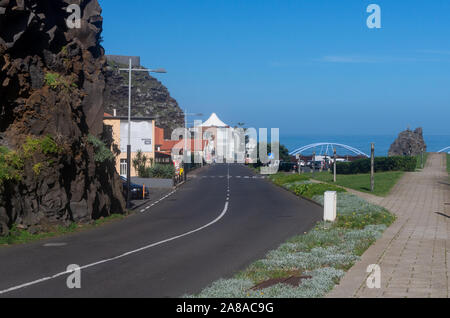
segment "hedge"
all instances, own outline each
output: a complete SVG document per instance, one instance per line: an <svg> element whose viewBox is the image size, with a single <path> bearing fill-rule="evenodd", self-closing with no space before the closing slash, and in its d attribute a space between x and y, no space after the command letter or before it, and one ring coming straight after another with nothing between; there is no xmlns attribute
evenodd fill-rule
<svg viewBox="0 0 450 318"><path fill-rule="evenodd" d="M140 170L139 173L139 177L146 178L158 178L169 179L173 178L175 174L175 170L173 165L167 164L156 164L151 167L147 167Z"/></svg>
<svg viewBox="0 0 450 318"><path fill-rule="evenodd" d="M417 157L405 156L394 156L392 157L376 157L374 166L375 172L394 171L415 171L417 164ZM338 162L336 170L338 174L350 174L369 173L371 169L371 159L360 159L353 162Z"/></svg>

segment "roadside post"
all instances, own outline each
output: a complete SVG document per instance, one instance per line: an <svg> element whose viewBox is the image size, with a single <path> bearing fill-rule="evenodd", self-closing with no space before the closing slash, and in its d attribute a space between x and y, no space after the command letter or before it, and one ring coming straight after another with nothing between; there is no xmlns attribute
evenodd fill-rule
<svg viewBox="0 0 450 318"><path fill-rule="evenodd" d="M334 148L334 158L333 167L334 183L338 182L337 181L337 167L336 148Z"/></svg>
<svg viewBox="0 0 450 318"><path fill-rule="evenodd" d="M374 146L375 148L374 143L371 143L371 192L374 192L374 186L375 188L374 179L374 172L375 174L374 167Z"/></svg>
<svg viewBox="0 0 450 318"><path fill-rule="evenodd" d="M315 160L316 156L316 152L314 150L312 158L312 176L314 176L315 172L316 164Z"/></svg>
<svg viewBox="0 0 450 318"><path fill-rule="evenodd" d="M421 152L421 169L425 168L424 167L424 150L422 147Z"/></svg>
<svg viewBox="0 0 450 318"><path fill-rule="evenodd" d="M337 212L337 192L335 191L328 191L324 193L324 221L334 222L336 220Z"/></svg>

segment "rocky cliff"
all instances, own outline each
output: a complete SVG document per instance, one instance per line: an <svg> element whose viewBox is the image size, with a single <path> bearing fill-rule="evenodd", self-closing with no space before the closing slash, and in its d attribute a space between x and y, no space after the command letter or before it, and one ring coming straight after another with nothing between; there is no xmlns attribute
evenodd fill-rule
<svg viewBox="0 0 450 318"><path fill-rule="evenodd" d="M417 128L416 130L412 131L409 129L400 133L397 139L394 141L389 150L389 156L415 156L421 154L422 150L426 152L427 146L425 143L423 136L423 132L422 128Z"/></svg>
<svg viewBox="0 0 450 318"><path fill-rule="evenodd" d="M132 116L141 117L155 117L157 126L165 129L165 137L169 139L173 129L180 127L184 127L184 117L183 112L178 105L177 101L171 97L169 92L165 86L146 72L133 72L132 77ZM109 60L106 75L106 87L104 95L104 103L105 111L112 114L116 108L117 116L128 116L128 72L118 72L118 68L128 68L127 65L117 63Z"/></svg>
<svg viewBox="0 0 450 318"><path fill-rule="evenodd" d="M124 201L121 192L121 184L108 151L100 141L103 131L103 92L105 88L105 74L106 61L103 48L99 44L102 28L101 8L96 0L54 0L50 1L28 0L0 0L0 221L0 234L5 234L14 223L24 228L76 222L87 222L98 217L124 212ZM69 29L65 23L70 14L65 9L72 3L79 4L81 9L81 28Z"/></svg>

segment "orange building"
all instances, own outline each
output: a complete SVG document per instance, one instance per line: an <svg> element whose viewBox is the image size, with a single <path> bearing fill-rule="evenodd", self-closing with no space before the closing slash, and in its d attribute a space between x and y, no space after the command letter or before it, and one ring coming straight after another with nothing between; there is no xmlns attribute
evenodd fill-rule
<svg viewBox="0 0 450 318"><path fill-rule="evenodd" d="M135 158L138 151L140 150L149 159L149 163L152 164L155 162L155 142L154 138L155 134L155 122L154 118L146 117L139 118L135 117L131 117L131 162ZM118 146L121 152L116 158L116 171L122 176L126 176L127 172L127 155L128 133L128 117L115 116L105 113L103 123L112 127L113 140L115 145ZM131 176L133 177L137 176L137 173L132 165L131 167Z"/></svg>

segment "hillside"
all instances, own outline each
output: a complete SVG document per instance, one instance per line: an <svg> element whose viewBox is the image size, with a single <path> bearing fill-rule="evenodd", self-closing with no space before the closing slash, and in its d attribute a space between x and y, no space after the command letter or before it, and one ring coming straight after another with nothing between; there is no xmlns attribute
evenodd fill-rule
<svg viewBox="0 0 450 318"><path fill-rule="evenodd" d="M157 126L165 129L165 137L170 139L170 134L173 129L184 126L184 115L176 100L170 96L168 89L160 82L146 72L133 72L132 79L132 116L141 117L155 117ZM106 73L106 88L104 94L104 107L106 112L112 114L115 108L118 116L128 116L128 72L118 72L118 68L127 68L127 65L119 64L113 61L108 61L108 65Z"/></svg>
<svg viewBox="0 0 450 318"><path fill-rule="evenodd" d="M37 230L48 225L76 222L88 222L99 217L124 212L124 200L121 193L121 184L107 149L97 146L103 132L103 92L105 88L105 73L106 60L103 49L100 45L102 26L101 8L96 0L78 0L82 11L81 29L68 29L66 19L69 15L64 8L74 1L64 0L41 1L30 0L25 1L0 1L0 97L0 235L5 235L13 225Z"/></svg>

